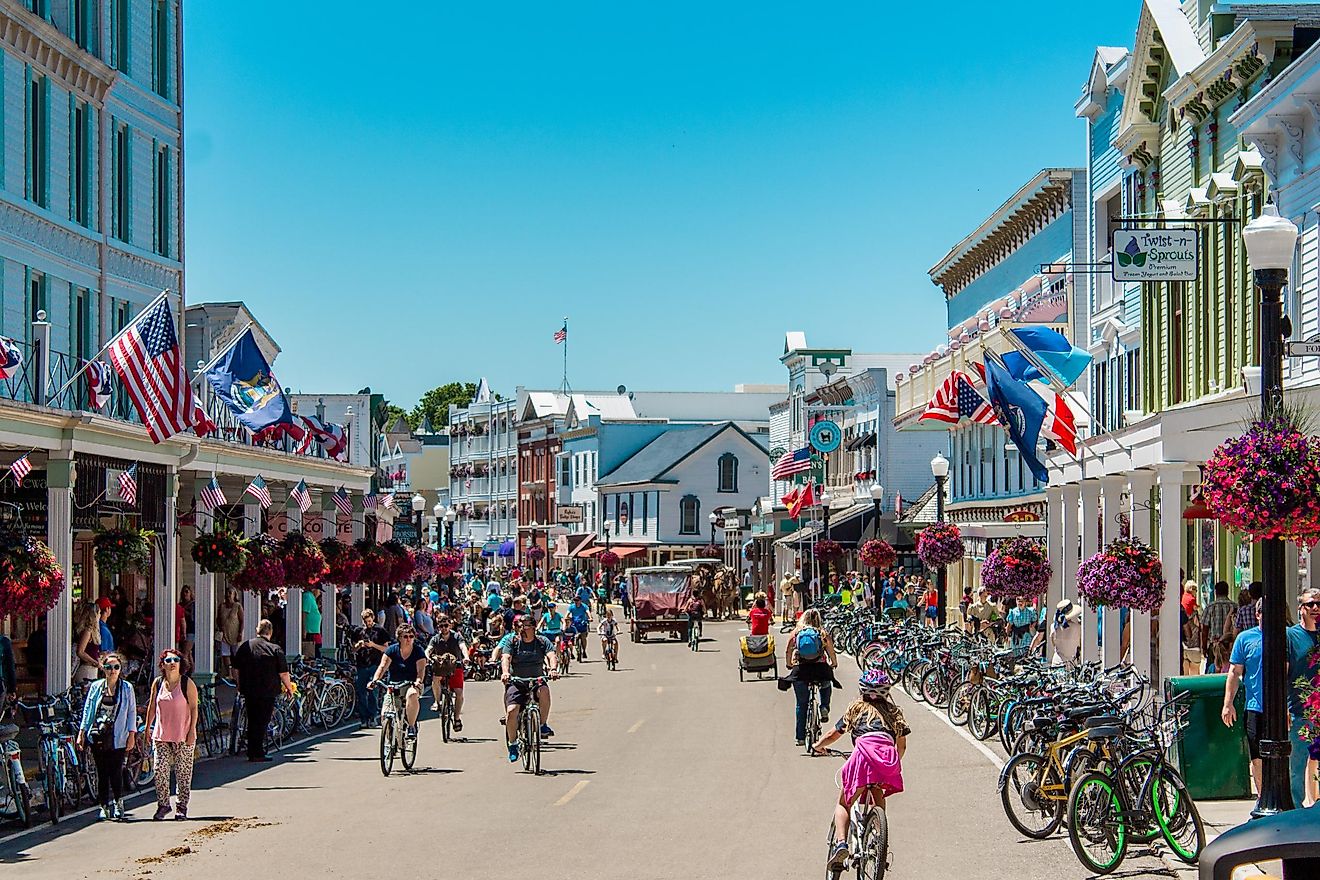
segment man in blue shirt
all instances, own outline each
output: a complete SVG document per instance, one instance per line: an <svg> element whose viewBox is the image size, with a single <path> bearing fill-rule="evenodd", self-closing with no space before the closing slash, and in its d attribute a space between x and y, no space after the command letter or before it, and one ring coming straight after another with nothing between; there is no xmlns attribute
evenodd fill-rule
<svg viewBox="0 0 1320 880"><path fill-rule="evenodd" d="M108 625L108 619L113 608L113 603L109 598L103 596L97 600L99 616L100 650L102 654L115 650L115 643L112 631Z"/></svg>
<svg viewBox="0 0 1320 880"><path fill-rule="evenodd" d="M1251 774L1258 793L1261 785L1261 766L1259 742L1263 731L1263 669L1262 630L1257 626L1239 633L1234 642L1229 659L1229 668L1221 717L1226 725L1232 727L1236 721L1235 699L1240 685L1243 691L1245 707L1244 723L1251 762ZM1302 709L1301 699L1295 683L1298 678L1309 674L1309 657L1317 642L1316 623L1320 613L1320 589L1304 591L1299 600L1299 614L1303 623L1287 628L1289 707L1292 747L1290 763L1294 801L1299 807L1303 799L1307 750L1298 739ZM1261 600L1257 600L1257 613L1259 617Z"/></svg>
<svg viewBox="0 0 1320 880"><path fill-rule="evenodd" d="M573 635L578 648L579 660L585 660L586 635L590 629L590 617L589 608L580 596L573 601L568 610L569 628Z"/></svg>

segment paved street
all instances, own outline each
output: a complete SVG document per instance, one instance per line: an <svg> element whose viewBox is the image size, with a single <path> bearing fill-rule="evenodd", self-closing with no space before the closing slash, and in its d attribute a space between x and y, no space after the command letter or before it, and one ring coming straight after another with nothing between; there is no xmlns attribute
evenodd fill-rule
<svg viewBox="0 0 1320 880"><path fill-rule="evenodd" d="M130 825L96 824L54 836L44 829L0 845L0 863L23 865L23 878L114 877L203 878L259 871L268 876L379 876L386 863L398 870L479 879L509 876L511 855L568 877L618 872L634 880L657 878L812 877L822 874L823 843L840 757L809 759L792 745L792 700L768 681L739 683L736 666L738 623L711 625L699 656L677 643L623 644L620 672L609 673L592 661L555 686L554 738L544 757L545 776L534 778L506 764L497 725L499 685L471 683L465 742L443 745L435 722L423 723L417 773L381 777L374 734L353 734L294 751L277 764L251 774L247 763L225 760L202 768L189 823L151 823L148 803L136 807ZM892 801L893 877L918 879L1046 877L1061 880L1086 877L1063 839L1026 843L1010 828L998 804L993 763L923 707L904 702L913 731L905 767L907 792ZM1164 872L1157 859L1135 856L1124 864L1120 876L1155 876Z"/></svg>

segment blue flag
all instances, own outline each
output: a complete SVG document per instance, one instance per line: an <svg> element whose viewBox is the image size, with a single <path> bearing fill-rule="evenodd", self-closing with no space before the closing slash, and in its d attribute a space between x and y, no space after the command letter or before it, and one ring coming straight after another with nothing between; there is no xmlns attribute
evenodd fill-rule
<svg viewBox="0 0 1320 880"><path fill-rule="evenodd" d="M1092 356L1084 350L1073 346L1061 332L1045 326L1033 325L1008 330L1023 347L1030 351L1035 359L1065 386L1071 386L1083 375L1092 363ZM1022 353L1015 351L1002 354L1004 367L1013 378L1025 381L1036 379L1047 380L1038 368Z"/></svg>
<svg viewBox="0 0 1320 880"><path fill-rule="evenodd" d="M1048 471L1037 455L1037 445L1048 406L1043 398L1022 382L1015 379L991 357L985 360L987 397L1001 423L1005 425L1012 440L1037 480L1048 485Z"/></svg>
<svg viewBox="0 0 1320 880"><path fill-rule="evenodd" d="M206 378L220 398L236 416L239 422L255 432L280 424L291 424L293 420L289 402L274 376L250 329L243 334L220 360L206 372Z"/></svg>

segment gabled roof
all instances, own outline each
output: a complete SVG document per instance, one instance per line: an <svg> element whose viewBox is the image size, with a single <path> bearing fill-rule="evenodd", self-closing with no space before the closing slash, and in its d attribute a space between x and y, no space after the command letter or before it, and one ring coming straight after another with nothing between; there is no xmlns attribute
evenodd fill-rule
<svg viewBox="0 0 1320 880"><path fill-rule="evenodd" d="M765 448L731 421L718 424L698 427L671 429L660 435L608 474L597 480L596 486L604 487L622 485L669 482L677 482L664 476L681 462L724 433L731 431L740 435L749 443L759 449Z"/></svg>

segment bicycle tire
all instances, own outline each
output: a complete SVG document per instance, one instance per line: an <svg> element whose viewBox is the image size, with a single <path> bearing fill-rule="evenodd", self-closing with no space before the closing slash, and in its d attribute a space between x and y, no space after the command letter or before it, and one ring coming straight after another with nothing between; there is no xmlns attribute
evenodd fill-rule
<svg viewBox="0 0 1320 880"><path fill-rule="evenodd" d="M84 754L80 758L81 774L85 796L89 805L95 805L98 794L98 779L96 766L89 749L84 749Z"/></svg>
<svg viewBox="0 0 1320 880"><path fill-rule="evenodd" d="M1123 786L1126 797L1133 802L1138 800L1151 768L1152 760L1136 757L1121 766L1117 781ZM1160 836L1161 830L1155 816L1155 805L1152 800L1152 812L1146 817L1150 821L1141 828L1129 823L1127 831L1130 840L1139 843L1149 843ZM1077 763L1086 763L1091 765L1085 768L1085 772L1098 771L1112 776L1113 772L1101 766L1099 757L1084 758L1079 754ZM1079 780L1084 774L1080 769L1072 774L1072 780ZM1133 813L1133 818L1139 815L1139 811ZM1151 792L1152 798L1155 793L1153 788Z"/></svg>
<svg viewBox="0 0 1320 880"><path fill-rule="evenodd" d="M904 670L902 680L903 689L910 697L919 702L925 702L920 690L921 679L930 665L929 661L918 659L909 663Z"/></svg>
<svg viewBox="0 0 1320 880"><path fill-rule="evenodd" d="M400 752L401 761L405 770L411 771L415 763L418 741L418 736L408 737L406 734L406 725L405 727L405 734Z"/></svg>
<svg viewBox="0 0 1320 880"><path fill-rule="evenodd" d="M229 755L237 755L245 743L246 716L244 705L240 698L235 703L231 711L231 726L229 740Z"/></svg>
<svg viewBox="0 0 1320 880"><path fill-rule="evenodd" d="M58 771L55 766L54 760L49 760L45 769L44 790L49 818L52 825L57 824L61 816L62 785L58 777Z"/></svg>
<svg viewBox="0 0 1320 880"><path fill-rule="evenodd" d="M1031 753L1015 755L1006 765L1001 773L999 788L1002 806L1009 821L1019 832L1033 839L1047 839L1058 829L1063 820L1066 803L1062 797L1050 797L1041 790L1044 785L1061 785L1061 781L1054 778L1057 774L1044 756ZM1034 815L1044 820L1033 823L1029 819Z"/></svg>
<svg viewBox="0 0 1320 880"><path fill-rule="evenodd" d="M1195 864L1205 844L1204 826L1194 803L1181 778L1168 767L1161 767L1159 779L1151 790L1152 806L1160 832L1175 857L1187 864ZM1166 804L1171 808L1165 809Z"/></svg>
<svg viewBox="0 0 1320 880"><path fill-rule="evenodd" d="M929 705L935 708L946 708L948 704L944 700L946 690L941 670L938 666L931 665L922 675L920 685L922 699Z"/></svg>
<svg viewBox="0 0 1320 880"><path fill-rule="evenodd" d="M828 828L827 837L827 855L832 852L836 837L833 819L830 819ZM829 868L827 863L825 876L826 880L839 880L843 873L843 869L837 872Z"/></svg>
<svg viewBox="0 0 1320 880"><path fill-rule="evenodd" d="M969 700L968 719L967 723L969 732L979 741L985 741L995 733L994 723L995 714L991 709L989 695L984 687L977 687L973 692Z"/></svg>
<svg viewBox="0 0 1320 880"><path fill-rule="evenodd" d="M381 771L387 778L391 773L394 761L394 718L387 717L382 719L380 729L380 750L379 754Z"/></svg>
<svg viewBox="0 0 1320 880"><path fill-rule="evenodd" d="M530 768L530 772L534 775L541 775L542 742L540 717L538 712L535 724L530 727L529 731L531 739L531 743L529 748Z"/></svg>
<svg viewBox="0 0 1320 880"><path fill-rule="evenodd" d="M447 743L451 741L452 721L452 697L449 691L445 690L442 694L440 713L442 741Z"/></svg>
<svg viewBox="0 0 1320 880"><path fill-rule="evenodd" d="M968 724L970 712L970 697L975 686L971 681L965 681L958 684L950 694L946 711L950 721L956 726L964 726Z"/></svg>
<svg viewBox="0 0 1320 880"><path fill-rule="evenodd" d="M31 791L27 783L20 783L13 792L13 801L16 812L16 817L23 828L30 828L32 824Z"/></svg>
<svg viewBox="0 0 1320 880"><path fill-rule="evenodd" d="M1099 875L1111 873L1121 865L1126 854L1128 836L1120 795L1112 778L1103 773L1092 771L1083 776L1073 788L1068 798L1068 837L1074 853L1085 868ZM1095 857L1087 847L1087 843L1096 844L1102 842L1108 844L1113 853L1104 861Z"/></svg>
<svg viewBox="0 0 1320 880"><path fill-rule="evenodd" d="M854 854L857 880L883 880L887 867L889 835L886 813L883 808L874 805L867 813L859 836L861 853Z"/></svg>
<svg viewBox="0 0 1320 880"><path fill-rule="evenodd" d="M819 740L821 728L818 699L818 692L813 684L808 701L806 723L805 728L806 736L804 740L804 750L806 755L814 757L814 744Z"/></svg>

